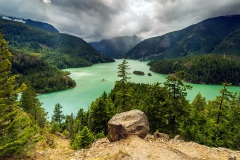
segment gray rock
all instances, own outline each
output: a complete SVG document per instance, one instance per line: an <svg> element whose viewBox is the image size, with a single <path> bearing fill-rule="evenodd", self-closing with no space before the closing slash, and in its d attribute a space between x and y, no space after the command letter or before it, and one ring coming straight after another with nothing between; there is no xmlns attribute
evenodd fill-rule
<svg viewBox="0 0 240 160"><path fill-rule="evenodd" d="M182 137L180 135L176 135L174 138L174 140L182 140Z"/></svg>
<svg viewBox="0 0 240 160"><path fill-rule="evenodd" d="M145 137L149 131L149 124L146 116L142 111L138 110L130 110L132 111L125 112L118 114L117 114L110 119L108 123L109 139L111 142L116 141L118 141L122 139L125 139L131 135L136 135L140 137L141 138L145 138Z"/></svg>
<svg viewBox="0 0 240 160"><path fill-rule="evenodd" d="M158 139L159 138L164 140L169 141L169 136L166 134L158 132L155 132L154 135L154 140Z"/></svg>
<svg viewBox="0 0 240 160"><path fill-rule="evenodd" d="M234 153L232 153L229 155L229 159L227 160L236 160L236 157Z"/></svg>

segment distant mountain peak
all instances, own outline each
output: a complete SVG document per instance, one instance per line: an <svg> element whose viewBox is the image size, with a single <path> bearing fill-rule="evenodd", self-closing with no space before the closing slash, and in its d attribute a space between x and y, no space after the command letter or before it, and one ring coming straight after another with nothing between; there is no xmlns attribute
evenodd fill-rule
<svg viewBox="0 0 240 160"><path fill-rule="evenodd" d="M124 53L126 58L137 59L155 59L176 58L189 55L201 54L212 53L217 53L238 54L239 56L240 50L239 46L240 44L239 40L240 36L240 15L226 15L207 19L200 22L192 25L181 30L170 32L161 36L154 37L146 39L138 44L132 49L128 52Z"/></svg>
<svg viewBox="0 0 240 160"><path fill-rule="evenodd" d="M7 20L9 20L19 22L24 23L33 27L44 30L49 31L55 33L59 33L59 32L55 27L50 24L43 22L36 21L29 19L20 18L4 15L0 15L0 18Z"/></svg>
<svg viewBox="0 0 240 160"><path fill-rule="evenodd" d="M123 52L124 53L128 51L134 47L134 46L140 42L141 42L141 39L135 35L131 36L124 36L114 37L110 39L104 39L98 42L90 42L89 44L99 52L103 54L107 55L111 57L118 58L123 56Z"/></svg>
<svg viewBox="0 0 240 160"><path fill-rule="evenodd" d="M27 20L23 18L18 18L4 15L0 15L1 18L4 19L18 22L25 23L27 22Z"/></svg>

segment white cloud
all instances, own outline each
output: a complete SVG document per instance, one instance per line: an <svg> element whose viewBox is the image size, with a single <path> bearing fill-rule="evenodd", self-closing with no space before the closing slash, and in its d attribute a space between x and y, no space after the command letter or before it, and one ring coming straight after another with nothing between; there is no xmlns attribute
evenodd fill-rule
<svg viewBox="0 0 240 160"><path fill-rule="evenodd" d="M51 0L43 0L44 3L50 4L51 2Z"/></svg>

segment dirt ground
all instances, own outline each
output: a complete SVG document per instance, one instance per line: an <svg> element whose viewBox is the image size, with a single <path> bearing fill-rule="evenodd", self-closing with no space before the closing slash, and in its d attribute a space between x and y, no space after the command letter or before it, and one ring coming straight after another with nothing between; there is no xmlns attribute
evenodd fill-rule
<svg viewBox="0 0 240 160"><path fill-rule="evenodd" d="M228 160L230 155L235 156L236 160L240 160L240 151L234 151L224 148L212 148L192 142L183 142L185 141L170 139L172 140L160 139L153 140L153 136L149 135L144 139L142 139L136 136L132 136L124 140L119 141L110 143L107 138L100 139L93 143L90 149L84 149L76 151L72 150L69 146L69 140L56 136L54 136L55 148L49 148L51 147L44 148L42 145L36 148L33 159L40 160L106 160L169 160Z"/></svg>

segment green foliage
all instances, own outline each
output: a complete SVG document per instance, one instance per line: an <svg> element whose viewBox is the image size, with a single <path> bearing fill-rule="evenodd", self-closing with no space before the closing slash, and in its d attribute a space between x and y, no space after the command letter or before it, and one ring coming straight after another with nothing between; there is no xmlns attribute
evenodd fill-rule
<svg viewBox="0 0 240 160"><path fill-rule="evenodd" d="M53 135L54 134L58 132L60 132L61 128L60 130L60 125L58 123L54 122L52 122L50 131Z"/></svg>
<svg viewBox="0 0 240 160"><path fill-rule="evenodd" d="M189 86L184 84L182 80L184 77L184 72L180 72L168 77L166 82L163 85L159 84L144 84L126 83L125 86L127 88L126 93L132 99L128 99L129 110L134 109L140 109L147 115L150 127L150 132L152 133L158 130L162 132L167 133L171 136L178 134L182 135L184 139L198 142L199 143L211 146L218 146L227 147L235 149L239 149L240 118L240 95L231 93L232 92L227 91L227 84L223 83L223 88L220 92L221 96L216 97L216 99L207 103L204 97L199 93L195 98L191 104L186 100L187 90L192 88ZM91 114L90 119L92 130L97 134L104 130L104 126L107 125L107 103L111 104L115 113L121 112L121 103L122 97L118 95L119 90L121 90L121 85L118 81L112 91L108 95L104 94L93 102L90 108ZM101 120L101 124L97 122Z"/></svg>
<svg viewBox="0 0 240 160"><path fill-rule="evenodd" d="M41 107L41 104L38 98L36 97L37 95L35 91L32 87L28 86L26 90L22 92L22 94L20 102L20 107L24 109L24 111L28 113L32 118L34 121L40 128L44 128L46 123L46 118L47 114L44 109L44 108Z"/></svg>
<svg viewBox="0 0 240 160"><path fill-rule="evenodd" d="M167 81L164 84L167 92L165 101L168 105L168 106L165 117L166 116L167 117L170 127L171 125L172 133L176 133L177 129L180 125L185 125L185 124L187 121L186 117L187 117L189 113L188 112L189 108L188 107L188 102L185 97L186 97L187 93L186 92L187 89L191 89L191 86L187 85L186 85L182 82L182 78L184 78L184 72L179 72L175 74L177 75L172 75L167 77Z"/></svg>
<svg viewBox="0 0 240 160"><path fill-rule="evenodd" d="M21 75L18 81L20 83L24 83L22 82L28 83L35 89L37 93L41 93L52 92L61 90L75 87L76 85L75 81L71 79L68 75L69 73L65 71L60 71L58 68L43 61L41 57L28 55L18 52L14 51L13 64L13 72Z"/></svg>
<svg viewBox="0 0 240 160"><path fill-rule="evenodd" d="M88 127L85 126L81 131L79 135L77 137L73 143L72 148L75 149L89 148L94 140L95 138L93 134L88 128Z"/></svg>
<svg viewBox="0 0 240 160"><path fill-rule="evenodd" d="M22 86L19 88L17 87L15 82L16 76L11 74L11 60L12 56L8 49L6 41L3 38L2 34L0 34L0 112L0 156L1 158L20 155L27 154L28 148L30 148L34 142L34 137L38 131L38 127L34 124L31 118L23 111L19 107L16 102L18 93L26 87Z"/></svg>
<svg viewBox="0 0 240 160"><path fill-rule="evenodd" d="M96 134L96 139L100 139L105 137L105 135L103 131L101 132Z"/></svg>
<svg viewBox="0 0 240 160"><path fill-rule="evenodd" d="M55 106L54 110L54 114L52 116L52 123L57 123L59 126L61 130L62 127L62 123L65 117L64 114L63 115L61 108L62 110L62 107L58 102Z"/></svg>
<svg viewBox="0 0 240 160"><path fill-rule="evenodd" d="M118 65L118 77L120 77L121 78L119 82L121 86L121 90L118 93L119 96L121 96L121 102L122 106L121 108L122 110L120 111L125 111L129 110L129 105L127 103L128 96L126 92L127 92L127 89L126 84L128 80L129 79L132 77L127 76L131 73L128 73L129 68L130 70L128 63L126 59L123 59L122 63Z"/></svg>
<svg viewBox="0 0 240 160"><path fill-rule="evenodd" d="M93 132L97 133L104 132L106 135L107 133L107 123L111 118L114 114L114 108L113 104L111 100L112 99L106 96L108 95L104 92L102 96L99 98L95 100L96 101L92 103L90 108L91 122L91 127Z"/></svg>
<svg viewBox="0 0 240 160"><path fill-rule="evenodd" d="M63 135L68 138L70 137L70 132L69 134L68 130L65 129L63 132Z"/></svg>
<svg viewBox="0 0 240 160"><path fill-rule="evenodd" d="M239 85L240 83L240 62L239 64L240 58L237 56L231 56L209 55L198 55L200 56L195 56L183 58L175 59L171 59L155 61L149 63L150 66L152 71L164 74L169 74L174 73L178 71L184 70L186 73L186 81L188 81L194 83L218 84L222 84L222 82L230 82L234 85Z"/></svg>
<svg viewBox="0 0 240 160"><path fill-rule="evenodd" d="M203 139L205 139L205 131L204 133L206 122L207 122L206 111L206 102L205 97L202 97L202 96L199 92L196 97L194 99L190 106L190 113L189 118L187 124L187 126L183 127L181 127L181 134L187 139L194 140L199 143L203 143Z"/></svg>

